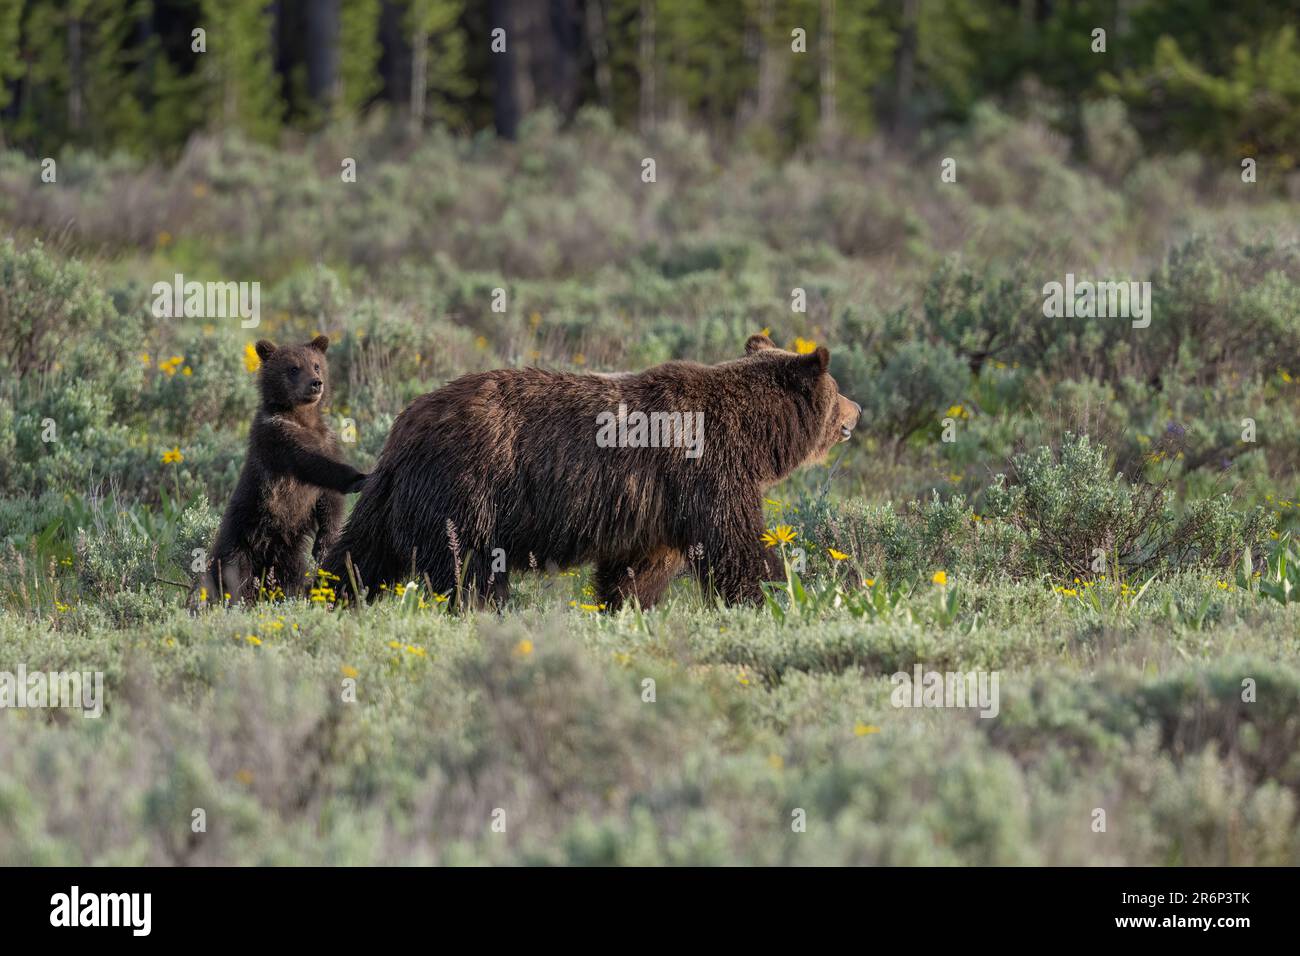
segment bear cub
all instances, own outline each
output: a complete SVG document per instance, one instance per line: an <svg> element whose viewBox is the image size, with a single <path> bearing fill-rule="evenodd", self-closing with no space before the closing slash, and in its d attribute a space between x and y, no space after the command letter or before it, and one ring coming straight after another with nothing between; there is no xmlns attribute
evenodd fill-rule
<svg viewBox="0 0 1300 956"><path fill-rule="evenodd" d="M329 338L322 335L305 344L279 347L263 339L254 346L261 361L259 381L261 401L251 427L247 456L234 493L221 522L208 571L200 582L209 600L254 601L261 595L300 595L305 591L306 549L314 536L311 553L318 562L338 537L344 509L343 494L360 490L367 476L342 460L338 444L321 413L328 389L327 349Z"/></svg>

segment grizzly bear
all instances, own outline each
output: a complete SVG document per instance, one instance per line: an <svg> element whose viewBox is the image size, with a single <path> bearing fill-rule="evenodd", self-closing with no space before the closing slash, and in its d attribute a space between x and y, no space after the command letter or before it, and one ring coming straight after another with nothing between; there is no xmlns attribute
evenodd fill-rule
<svg viewBox="0 0 1300 956"><path fill-rule="evenodd" d="M820 460L856 426L862 408L838 393L825 347L804 356L779 349L763 334L747 342L745 357L711 366L685 361L672 361L635 374L570 374L534 368L498 370L467 375L416 399L400 415L342 534L322 565L340 578L341 593L359 589L373 598L382 586L401 580L425 580L439 593L473 589L479 602L506 600L509 572L543 565L563 568L594 562L597 601L612 610L633 597L645 608L654 604L684 564L728 603L761 601L761 581L778 576L777 560L764 546L763 492L801 466Z"/></svg>
<svg viewBox="0 0 1300 956"><path fill-rule="evenodd" d="M336 439L320 413L328 391L328 370L325 354L330 339L322 335L303 345L278 347L263 339L254 345L261 362L259 384L261 401L250 430L247 456L234 493L221 521L209 568L199 584L213 600L254 601L261 594L299 595L304 591L307 545L314 535L313 556L318 560L337 539L344 508L343 494L358 490L367 477L341 459Z"/></svg>

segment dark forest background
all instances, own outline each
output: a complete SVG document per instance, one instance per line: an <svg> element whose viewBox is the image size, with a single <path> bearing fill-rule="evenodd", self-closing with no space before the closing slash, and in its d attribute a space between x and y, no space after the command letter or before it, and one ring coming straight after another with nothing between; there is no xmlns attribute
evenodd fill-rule
<svg viewBox="0 0 1300 956"><path fill-rule="evenodd" d="M263 143L368 111L386 115L393 129L412 134L437 123L461 134L490 129L513 140L527 114L547 106L567 120L588 103L606 108L620 125L644 131L667 118L700 125L717 141L779 155L887 134L906 143L939 125L960 123L981 100L1032 102L1051 109L1054 124L1078 141L1081 106L1092 97L1120 98L1148 149L1194 149L1218 157L1250 155L1286 171L1300 152L1300 5L1292 0L1079 0L382 0L0 0L0 129L5 145L46 156L66 145L145 155L174 155L195 131L235 129ZM505 51L493 53L493 30L504 29ZM1097 28L1105 30L1105 53L1093 52Z"/></svg>

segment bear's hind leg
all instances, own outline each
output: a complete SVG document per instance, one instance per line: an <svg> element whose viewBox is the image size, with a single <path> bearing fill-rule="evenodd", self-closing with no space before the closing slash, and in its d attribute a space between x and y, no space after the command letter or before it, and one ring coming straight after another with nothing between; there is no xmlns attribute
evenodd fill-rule
<svg viewBox="0 0 1300 956"><path fill-rule="evenodd" d="M309 594L310 590L320 583L315 575L309 575L308 568L308 563L303 553L295 553L287 558L283 563L284 582L282 587L286 597L301 597ZM333 584L329 583L329 587L333 588Z"/></svg>
<svg viewBox="0 0 1300 956"><path fill-rule="evenodd" d="M490 607L495 609L499 612L503 610L509 599L509 581L508 572L496 571L489 573L488 579L484 587L478 590L478 605L480 609Z"/></svg>
<svg viewBox="0 0 1300 956"><path fill-rule="evenodd" d="M252 603L257 597L254 581L253 563L250 555L243 551L232 551L214 560L212 570L219 585L220 593L209 596L209 600L214 603Z"/></svg>
<svg viewBox="0 0 1300 956"><path fill-rule="evenodd" d="M597 566L594 583L598 601L611 611L618 610L627 599L635 598L642 608L652 607L661 597L683 564L683 556L680 550L665 546L649 554L631 559L602 562Z"/></svg>
<svg viewBox="0 0 1300 956"><path fill-rule="evenodd" d="M446 549L435 547L424 551L416 550L402 563L400 573L386 577L372 589L372 599L381 592L385 593L401 584L415 582L430 599L435 595L443 595L456 602L457 568Z"/></svg>

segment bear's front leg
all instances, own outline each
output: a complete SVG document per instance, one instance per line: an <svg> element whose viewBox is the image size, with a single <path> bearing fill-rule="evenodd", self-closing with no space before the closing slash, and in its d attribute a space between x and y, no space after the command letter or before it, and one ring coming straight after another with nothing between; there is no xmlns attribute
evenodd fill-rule
<svg viewBox="0 0 1300 956"><path fill-rule="evenodd" d="M345 505L343 495L334 491L324 491L319 496L313 511L316 524L316 534L312 549L312 557L318 565L338 539L340 532Z"/></svg>
<svg viewBox="0 0 1300 956"><path fill-rule="evenodd" d="M757 604L763 601L761 582L780 577L776 565L762 543L764 527L759 499L756 495L751 503L737 503L728 510L698 517L690 530L698 552L692 561L693 571L701 584L716 591L727 604Z"/></svg>

